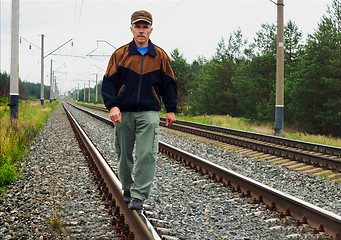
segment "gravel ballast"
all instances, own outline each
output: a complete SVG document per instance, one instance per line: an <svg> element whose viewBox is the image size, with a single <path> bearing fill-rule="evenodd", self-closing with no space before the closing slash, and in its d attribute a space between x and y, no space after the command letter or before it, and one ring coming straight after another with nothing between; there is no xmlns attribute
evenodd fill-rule
<svg viewBox="0 0 341 240"><path fill-rule="evenodd" d="M28 149L28 154L22 163L22 171L19 178L8 186L8 193L0 196L0 239L114 239L114 232L110 225L110 218L98 193L97 187L93 182L84 157L79 147L61 104L59 104L51 115L36 138Z"/></svg>
<svg viewBox="0 0 341 240"><path fill-rule="evenodd" d="M41 132L29 148L29 154L23 163L23 169L19 179L9 186L7 194L0 197L0 239L56 239L115 239L113 230L110 225L110 219L87 167L86 163L60 103L45 125ZM150 198L145 201L146 214L163 222L159 227L170 229L168 235L174 235L182 239L327 239L324 235L311 235L311 228L307 226L295 227L295 221L291 218L279 220L276 212L264 211L264 206L252 204L250 199L243 199L229 189L193 171L164 155L159 154L155 179ZM257 158L247 156L166 132L161 130L160 140L204 158L268 185L324 208L337 214L341 213L341 184L324 180L319 178L272 164ZM114 133L113 128L67 105L69 109L110 164L115 168L116 164L116 154L114 150ZM59 231L53 230L50 222L55 212L62 222ZM108 118L107 113L95 112Z"/></svg>
<svg viewBox="0 0 341 240"><path fill-rule="evenodd" d="M296 228L294 223L289 219L284 220L284 223L273 220L278 217L277 213L259 211L265 206L252 206L242 210L244 206L249 206L249 200L239 200L239 195L228 195L230 190L211 181L176 163L167 157L159 154L155 181L151 196L146 202L154 212L155 217L166 221L165 227L170 228L185 239L280 239L284 238L293 239L323 239L324 236L304 234L309 228ZM169 133L161 131L161 140L199 156L271 186L290 193L297 197L313 203L320 202L319 206L325 208L330 211L337 212L340 206L339 194L340 190L340 184L331 182L269 163L257 158L247 156ZM112 160L111 164L115 166L116 155L113 149L113 128L86 118L86 114L72 110L79 122L86 130L97 146L107 159ZM108 114L95 111L98 114L108 118Z"/></svg>

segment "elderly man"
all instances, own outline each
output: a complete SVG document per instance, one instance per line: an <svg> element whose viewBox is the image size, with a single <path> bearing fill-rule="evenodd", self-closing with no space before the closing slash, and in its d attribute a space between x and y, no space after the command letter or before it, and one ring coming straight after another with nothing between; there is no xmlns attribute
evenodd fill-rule
<svg viewBox="0 0 341 240"><path fill-rule="evenodd" d="M143 201L149 196L155 173L155 167L158 150L159 120L159 116L158 112L161 108L161 100L164 104L167 112L166 117L166 125L171 125L175 120L175 113L178 100L177 89L177 83L171 65L171 61L165 52L159 47L153 44L149 38L153 30L152 25L153 21L152 16L148 11L141 10L133 13L131 17L131 31L133 35L133 40L115 51L110 58L106 73L103 78L102 93L103 99L107 109L110 111L110 118L115 124L115 146L118 157L118 175L122 184L124 201L129 203L129 209L141 210L143 206ZM133 153L134 144L136 144L135 156L136 160L134 162Z"/></svg>

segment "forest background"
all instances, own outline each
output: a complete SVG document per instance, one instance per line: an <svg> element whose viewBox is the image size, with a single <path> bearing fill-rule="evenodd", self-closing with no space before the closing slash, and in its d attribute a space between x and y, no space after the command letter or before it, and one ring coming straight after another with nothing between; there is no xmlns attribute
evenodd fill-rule
<svg viewBox="0 0 341 240"><path fill-rule="evenodd" d="M239 29L229 35L227 39L222 38L217 46L215 55L210 59L199 57L189 64L177 48L170 53L173 69L177 78L179 94L179 111L185 115L195 116L202 115L228 115L252 120L274 122L275 112L276 64L276 26L272 24L263 24L250 44L243 36L243 33ZM341 61L340 57L341 29L341 4L340 0L334 0L318 24L317 29L304 40L302 33L294 22L290 21L284 26L285 65L284 92L284 109L285 124L296 125L300 131L313 134L331 135L337 137L341 137ZM19 90L20 99L40 99L40 84L20 81ZM9 75L4 71L0 76L0 96L9 97ZM84 101L84 92L88 89L81 89L78 93L74 92L74 100L78 96L78 101ZM95 88L91 88L91 102L95 102ZM44 96L49 96L49 87L45 86ZM103 103L102 97L98 93L98 103ZM100 93L102 81L97 85ZM86 102L88 96L86 91Z"/></svg>

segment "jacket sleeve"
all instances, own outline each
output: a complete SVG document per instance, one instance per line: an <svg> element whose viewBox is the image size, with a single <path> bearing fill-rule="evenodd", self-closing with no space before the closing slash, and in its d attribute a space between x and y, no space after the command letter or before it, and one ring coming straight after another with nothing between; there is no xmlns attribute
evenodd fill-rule
<svg viewBox="0 0 341 240"><path fill-rule="evenodd" d="M168 56L165 53L165 57L162 59L161 70L161 89L160 94L162 97L162 101L164 102L165 106L167 112L176 112L176 108L178 101L177 83L176 78L173 71L171 67L171 62Z"/></svg>
<svg viewBox="0 0 341 240"><path fill-rule="evenodd" d="M103 78L102 91L102 95L104 103L109 112L112 107L116 107L118 106L117 93L117 65L115 55L115 53L113 53L109 61L106 72Z"/></svg>

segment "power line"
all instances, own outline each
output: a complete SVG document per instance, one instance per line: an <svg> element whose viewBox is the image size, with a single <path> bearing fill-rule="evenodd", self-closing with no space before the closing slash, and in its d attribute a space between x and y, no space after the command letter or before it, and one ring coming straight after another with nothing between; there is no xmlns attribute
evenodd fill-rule
<svg viewBox="0 0 341 240"><path fill-rule="evenodd" d="M184 0L182 0L179 2L173 7L167 11L167 12L157 19L159 22L160 20L161 19L167 15L181 4Z"/></svg>
<svg viewBox="0 0 341 240"><path fill-rule="evenodd" d="M75 0L75 11L74 28L74 37L76 44L78 40L78 34L80 26L81 19L82 15L82 12L84 0L81 1L81 5L79 13L78 22L77 21L77 0ZM73 50L76 51L76 48Z"/></svg>

